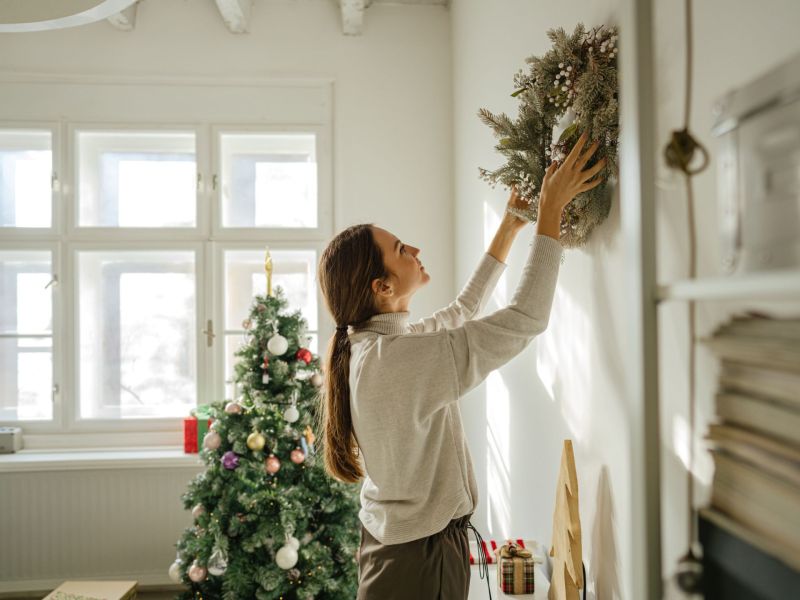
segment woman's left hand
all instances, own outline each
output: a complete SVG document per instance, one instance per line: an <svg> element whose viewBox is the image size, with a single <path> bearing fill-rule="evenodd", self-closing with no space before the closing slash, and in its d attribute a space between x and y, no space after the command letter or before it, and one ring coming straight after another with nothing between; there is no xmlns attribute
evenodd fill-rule
<svg viewBox="0 0 800 600"><path fill-rule="evenodd" d="M523 211L529 210L530 206L518 193L517 190L516 185L512 185L511 194L507 203L506 209L513 208ZM503 217L503 225L516 230L522 229L526 224L530 223L530 221L512 214L505 210Z"/></svg>

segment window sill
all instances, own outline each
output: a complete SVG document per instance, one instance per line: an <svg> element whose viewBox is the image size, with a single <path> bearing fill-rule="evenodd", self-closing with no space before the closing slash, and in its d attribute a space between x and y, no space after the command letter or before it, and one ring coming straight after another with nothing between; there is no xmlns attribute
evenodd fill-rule
<svg viewBox="0 0 800 600"><path fill-rule="evenodd" d="M182 447L164 446L149 448L99 448L78 450L74 449L25 449L9 454L0 454L0 473L44 471L152 468L200 468L205 466L198 454L185 454Z"/></svg>

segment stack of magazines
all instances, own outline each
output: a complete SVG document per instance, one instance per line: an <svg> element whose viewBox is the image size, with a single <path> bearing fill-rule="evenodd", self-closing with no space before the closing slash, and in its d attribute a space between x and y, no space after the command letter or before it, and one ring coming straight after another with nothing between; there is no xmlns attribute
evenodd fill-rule
<svg viewBox="0 0 800 600"><path fill-rule="evenodd" d="M800 319L778 319L759 316L736 317L720 328L706 342L721 364L720 383L716 399L717 423L710 426L708 437L715 465L710 508L704 514L730 531L794 567L800 570Z"/></svg>

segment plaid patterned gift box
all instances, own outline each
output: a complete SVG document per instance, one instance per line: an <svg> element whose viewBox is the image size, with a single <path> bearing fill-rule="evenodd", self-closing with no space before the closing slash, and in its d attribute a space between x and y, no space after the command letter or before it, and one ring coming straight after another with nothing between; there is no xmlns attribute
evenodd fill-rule
<svg viewBox="0 0 800 600"><path fill-rule="evenodd" d="M515 542L510 541L497 550L498 562L497 580L500 591L506 594L534 594L534 573L536 560L532 552Z"/></svg>

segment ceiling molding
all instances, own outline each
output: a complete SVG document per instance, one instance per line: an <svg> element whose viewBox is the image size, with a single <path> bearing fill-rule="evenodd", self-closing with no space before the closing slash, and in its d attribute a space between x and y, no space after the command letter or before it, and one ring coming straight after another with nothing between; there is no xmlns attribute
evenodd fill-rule
<svg viewBox="0 0 800 600"><path fill-rule="evenodd" d="M136 0L135 3L124 10L111 16L106 20L117 29L121 31L129 32L134 31L138 4L139 0Z"/></svg>
<svg viewBox="0 0 800 600"><path fill-rule="evenodd" d="M253 0L215 0L221 16L226 25L232 34L247 33L249 30L249 24L252 12Z"/></svg>

